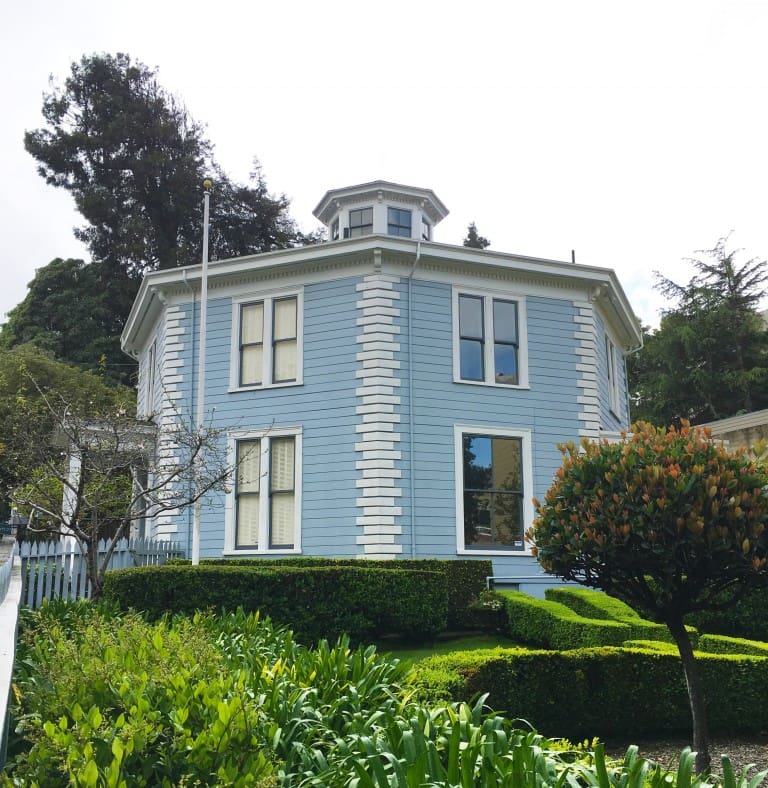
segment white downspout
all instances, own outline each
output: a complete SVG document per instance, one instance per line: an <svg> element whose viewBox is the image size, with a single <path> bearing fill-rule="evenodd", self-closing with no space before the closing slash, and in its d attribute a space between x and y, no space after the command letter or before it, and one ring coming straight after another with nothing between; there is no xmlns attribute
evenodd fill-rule
<svg viewBox="0 0 768 788"><path fill-rule="evenodd" d="M408 375L409 419L409 460L410 464L409 481L410 511L411 541L411 558L416 558L415 487L414 429L415 423L415 415L413 373L413 339L412 322L413 318L412 299L412 282L414 273L419 261L421 252L421 239L417 243L417 250L415 259L407 278L408 285L407 289L408 301L407 317L408 321L408 339L407 343Z"/></svg>

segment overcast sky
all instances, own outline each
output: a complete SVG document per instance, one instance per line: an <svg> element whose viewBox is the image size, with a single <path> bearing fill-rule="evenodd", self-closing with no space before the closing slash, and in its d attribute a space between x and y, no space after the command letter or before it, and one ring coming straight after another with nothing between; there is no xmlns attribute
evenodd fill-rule
<svg viewBox="0 0 768 788"><path fill-rule="evenodd" d="M757 0L626 2L621 0L441 1L410 0L197 2L84 0L28 0L5 7L2 15L0 161L4 182L0 195L4 247L0 316L22 299L35 270L57 256L88 257L71 232L81 221L68 194L45 184L22 145L23 131L42 126L41 101L51 73L63 82L72 60L97 52L124 52L158 69L160 84L183 99L195 119L205 122L219 161L232 178L245 180L257 155L271 190L289 195L292 215L306 231L318 226L311 212L326 190L380 178L433 189L451 213L435 230L435 240L459 244L473 219L494 250L568 261L574 248L577 262L615 268L639 318L655 326L663 301L653 289L653 270L684 283L691 273L683 260L732 231L731 244L749 257L768 258L768 68L766 61L768 3Z"/></svg>

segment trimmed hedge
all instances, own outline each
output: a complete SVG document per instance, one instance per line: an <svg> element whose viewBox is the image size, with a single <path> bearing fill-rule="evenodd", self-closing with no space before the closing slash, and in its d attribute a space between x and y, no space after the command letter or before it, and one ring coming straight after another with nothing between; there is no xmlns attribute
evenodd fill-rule
<svg viewBox="0 0 768 788"><path fill-rule="evenodd" d="M632 608L623 602L602 592L589 589L559 587L547 589L544 596L549 600L560 602L585 618L617 621L628 625L631 629L630 640L653 640L673 642L673 638L665 625L644 619Z"/></svg>
<svg viewBox="0 0 768 788"><path fill-rule="evenodd" d="M759 589L750 592L739 599L738 603L718 610L701 611L686 617L686 623L694 626L702 632L768 642L768 589ZM720 601L727 601L730 597L725 593Z"/></svg>
<svg viewBox="0 0 768 788"><path fill-rule="evenodd" d="M518 591L501 591L497 594L503 601L506 612L506 632L511 638L533 646L562 650L604 645L619 645L632 636L632 630L627 624L614 621L585 618L559 602L538 599Z"/></svg>
<svg viewBox="0 0 768 788"><path fill-rule="evenodd" d="M740 638L718 635L712 635L706 634L699 637L699 649L702 651L715 654L724 654L747 655L768 657L768 643Z"/></svg>
<svg viewBox="0 0 768 788"><path fill-rule="evenodd" d="M416 664L417 682L423 700L467 700L488 692L487 705L508 716L524 719L545 735L554 733L576 740L597 736L604 738L690 733L690 711L682 667L678 655L641 649L608 647L565 651L506 649L459 653L429 658ZM712 733L753 734L768 728L768 658L698 654L706 688L708 724Z"/></svg>
<svg viewBox="0 0 768 788"><path fill-rule="evenodd" d="M201 565L230 565L272 567L277 566L300 567L351 567L401 571L421 571L440 572L445 576L448 599L447 625L449 629L475 629L477 625L472 606L486 587L486 577L493 575L492 561L485 559L471 560L407 559L379 560L348 558L331 558L302 556L286 558L232 558L202 559Z"/></svg>
<svg viewBox="0 0 768 788"><path fill-rule="evenodd" d="M105 577L103 597L119 604L121 608L139 610L155 620L166 614L189 613L202 609L260 611L276 622L291 627L300 639L311 642L323 638L332 641L346 632L355 641L396 632L418 641L429 640L445 628L447 597L445 574L429 571L377 569L355 566L252 566L229 563L224 565L138 567L111 571Z"/></svg>

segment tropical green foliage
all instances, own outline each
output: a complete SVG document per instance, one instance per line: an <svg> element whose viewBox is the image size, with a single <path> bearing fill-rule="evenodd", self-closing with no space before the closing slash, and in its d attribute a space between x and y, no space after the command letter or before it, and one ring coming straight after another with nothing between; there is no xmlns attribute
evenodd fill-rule
<svg viewBox="0 0 768 788"><path fill-rule="evenodd" d="M607 761L601 743L576 747L515 725L508 718L483 712L483 700L430 707L409 700L410 668L377 655L372 647L349 650L345 641L308 650L296 644L290 634L242 611L219 618L206 615L149 624L134 615L117 615L114 610L83 605L54 605L24 616L15 681L10 762L3 784L107 786L198 785L392 786L398 788L421 786L597 786L601 788L635 788L673 786L704 788L714 782L692 777L692 756L684 752L677 772L669 773L639 758L632 747L621 764ZM728 762L726 788L746 787L746 780L733 775Z"/></svg>
<svg viewBox="0 0 768 788"><path fill-rule="evenodd" d="M447 590L444 576L430 571L374 568L367 566L269 566L259 565L156 566L114 570L104 580L104 596L126 609L130 607L157 618L169 613L191 613L199 609L234 610L240 607L250 611L259 610L281 624L289 625L303 642L311 643L320 638L335 639L345 633L356 641L391 633L399 633L418 641L428 640L446 628Z"/></svg>
<svg viewBox="0 0 768 788"><path fill-rule="evenodd" d="M542 503L536 502L538 515L528 535L544 571L609 593L643 609L668 626L680 652L689 690L699 771L708 767L705 703L701 682L684 619L687 614L720 605L730 591L732 603L748 589L768 586L768 472L744 453L730 454L704 431L688 427L661 429L640 422L623 441L562 445L564 461Z"/></svg>
<svg viewBox="0 0 768 788"><path fill-rule="evenodd" d="M685 420L698 424L768 407L768 330L755 309L766 292L767 271L765 261L753 259L742 263L737 262L737 252L726 250L727 239L720 239L714 249L702 252L704 259L690 260L696 272L685 286L657 274L657 288L671 300L672 306L664 313L658 330L645 332L643 350L628 357L629 386L633 402L633 415L636 420L646 420L660 426Z"/></svg>

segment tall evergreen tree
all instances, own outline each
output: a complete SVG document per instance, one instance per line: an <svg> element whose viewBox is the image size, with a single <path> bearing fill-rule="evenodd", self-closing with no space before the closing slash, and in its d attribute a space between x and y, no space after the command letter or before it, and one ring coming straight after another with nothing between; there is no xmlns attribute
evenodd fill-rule
<svg viewBox="0 0 768 788"><path fill-rule="evenodd" d="M0 333L0 346L8 348L30 341L64 360L103 374L109 382L129 382L135 366L119 350L119 337L144 272L199 262L202 249L202 181L209 176L213 179L210 230L211 258L220 259L319 241L319 234L301 235L289 215L287 197L271 195L257 160L248 184L234 183L215 162L202 126L192 119L184 105L159 85L156 71L124 54L95 54L73 63L63 86L53 85L44 97L42 111L46 126L25 133L24 147L38 161L38 171L50 185L69 191L86 223L74 232L88 247L93 262L58 259L38 270L26 298L9 315L9 320Z"/></svg>
<svg viewBox="0 0 768 788"><path fill-rule="evenodd" d="M149 270L188 264L199 260L202 243L201 183L206 175L214 179L211 237L213 257L233 256L286 247L301 242L302 238L288 214L288 198L270 195L257 162L249 186L233 182L216 164L202 126L193 120L183 104L159 85L156 71L120 53L86 56L73 64L63 86L53 86L44 97L42 112L47 126L25 133L25 149L38 161L38 171L50 184L69 191L87 224L74 232L88 247L94 259L135 276Z"/></svg>
<svg viewBox="0 0 768 788"><path fill-rule="evenodd" d="M726 250L727 239L720 239L714 249L702 252L704 259L690 260L696 272L687 284L681 285L657 273L657 288L673 301L673 306L663 314L659 329L653 333L646 331L643 351L629 358L630 387L634 401L633 419L647 420L661 426L686 420L698 424L768 407L768 333L755 308L765 293L768 271L767 262L754 259L738 264L735 252Z"/></svg>
<svg viewBox="0 0 768 788"><path fill-rule="evenodd" d="M468 225L467 235L463 242L463 246L470 248L483 249L487 248L490 244L490 241L484 237L479 235L474 221Z"/></svg>

